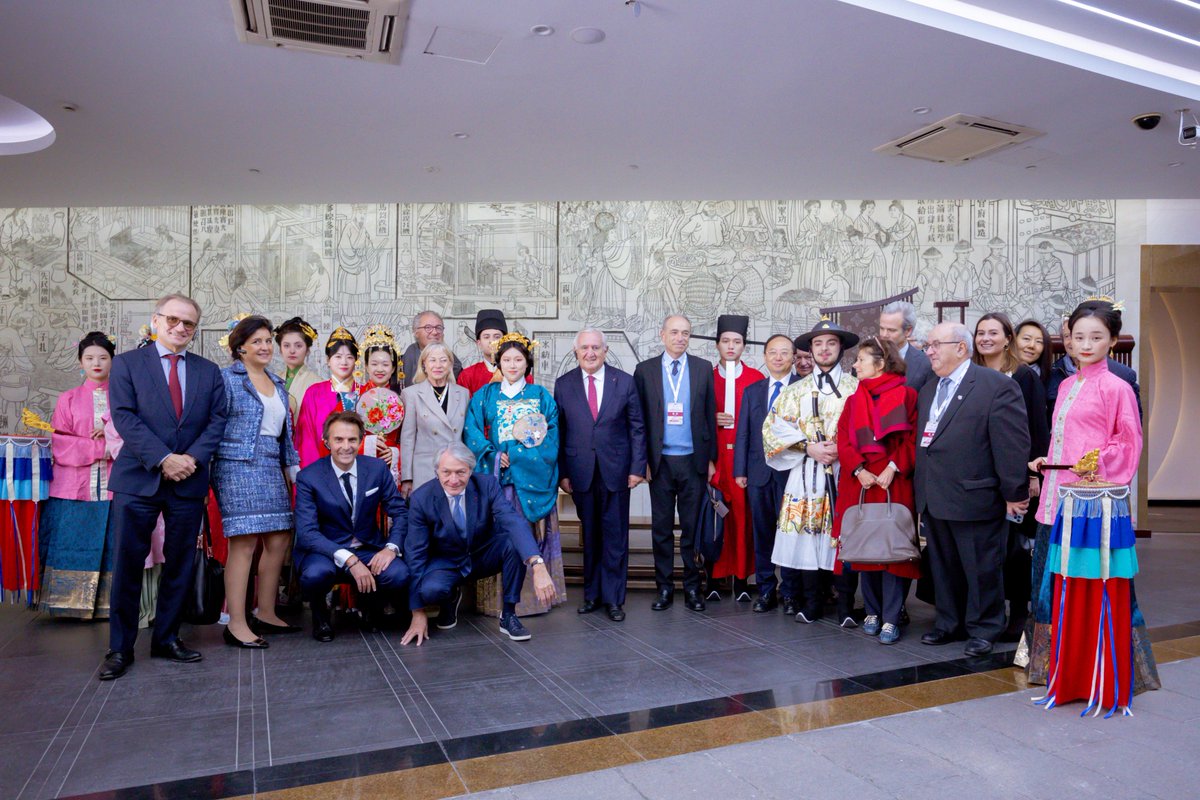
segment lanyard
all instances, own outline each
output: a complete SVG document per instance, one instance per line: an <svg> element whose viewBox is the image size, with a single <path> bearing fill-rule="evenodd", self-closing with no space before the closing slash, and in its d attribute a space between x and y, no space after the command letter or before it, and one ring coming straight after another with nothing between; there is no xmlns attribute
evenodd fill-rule
<svg viewBox="0 0 1200 800"><path fill-rule="evenodd" d="M678 403L679 390L680 390L685 372L685 367L682 365L677 379L672 379L669 369L667 373L667 380L672 392L673 402Z"/></svg>
<svg viewBox="0 0 1200 800"><path fill-rule="evenodd" d="M941 417L951 401L957 388L954 384L950 384L947 388L946 396L941 405L937 405L935 398L935 403L931 404L930 419L935 424L939 422Z"/></svg>

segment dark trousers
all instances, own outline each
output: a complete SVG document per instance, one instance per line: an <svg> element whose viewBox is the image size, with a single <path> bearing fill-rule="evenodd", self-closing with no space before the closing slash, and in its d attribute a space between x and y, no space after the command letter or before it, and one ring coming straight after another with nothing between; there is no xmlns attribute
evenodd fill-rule
<svg viewBox="0 0 1200 800"><path fill-rule="evenodd" d="M971 521L945 521L926 514L928 525L928 546L935 593L936 628L947 633L965 632L972 637L995 641L1005 628L1004 588L1003 567L1005 558L1009 523L1002 514L997 520Z"/></svg>
<svg viewBox="0 0 1200 800"><path fill-rule="evenodd" d="M774 477L763 486L748 485L746 491L751 518L755 550L756 581L760 595L766 596L778 589L780 595L785 598L795 598L799 591L799 570L780 566L780 579L777 583L774 564L771 559L774 546L778 517L781 507L786 480L779 480Z"/></svg>
<svg viewBox="0 0 1200 800"><path fill-rule="evenodd" d="M911 579L901 577L886 571L864 571L859 573L866 614L870 616L878 616L882 618L882 622L897 625Z"/></svg>
<svg viewBox="0 0 1200 800"><path fill-rule="evenodd" d="M418 585L411 589L419 594L421 606L442 605L450 598L455 588L469 581L474 581L501 574L503 603L519 603L521 591L526 575L526 566L518 551L506 537L494 539L472 552L470 570L465 576L458 570L439 568L426 570Z"/></svg>
<svg viewBox="0 0 1200 800"><path fill-rule="evenodd" d="M150 497L114 492L111 509L112 529L115 539L110 607L110 650L117 652L132 653L137 636L144 565L151 546L151 535L161 513L165 526L164 555L151 642L156 646L168 645L177 638L188 591L193 577L193 556L205 511L204 499L177 496L173 482L162 480L158 491Z"/></svg>
<svg viewBox="0 0 1200 800"><path fill-rule="evenodd" d="M664 456L650 482L650 493L652 516L652 536L656 584L659 590L674 590L674 522L677 507L681 531L679 550L683 565L683 585L686 590L700 590L701 574L695 560L695 524L704 492L705 476L693 470L693 456Z"/></svg>
<svg viewBox="0 0 1200 800"><path fill-rule="evenodd" d="M601 478L598 464L591 485L587 491L575 490L572 495L581 525L583 545L584 598L608 605L621 605L625 604L628 567L630 490L626 488L616 492L609 491Z"/></svg>
<svg viewBox="0 0 1200 800"><path fill-rule="evenodd" d="M328 613L324 598L336 583L356 584L348 568L336 566L333 559L321 553L307 552L299 563L299 581L303 597L311 602L314 617L324 618ZM397 556L383 572L375 576L376 586L376 596L367 605L377 606L388 600L402 602L402 594L409 582L409 570L403 559ZM347 548L356 555L366 566L380 549L372 546L362 545L356 548Z"/></svg>

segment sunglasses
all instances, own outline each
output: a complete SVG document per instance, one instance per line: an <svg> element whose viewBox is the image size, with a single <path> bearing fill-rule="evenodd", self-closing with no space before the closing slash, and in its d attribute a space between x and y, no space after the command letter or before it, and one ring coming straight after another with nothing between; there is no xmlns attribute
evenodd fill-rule
<svg viewBox="0 0 1200 800"><path fill-rule="evenodd" d="M168 315L159 314L155 315L161 317L166 323L166 329L170 330L181 324L186 332L194 332L198 324L196 321L186 319Z"/></svg>

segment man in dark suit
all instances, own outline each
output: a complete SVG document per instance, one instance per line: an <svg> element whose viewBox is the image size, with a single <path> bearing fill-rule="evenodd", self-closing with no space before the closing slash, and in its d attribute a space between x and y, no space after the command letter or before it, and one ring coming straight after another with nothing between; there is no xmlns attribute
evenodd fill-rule
<svg viewBox="0 0 1200 800"><path fill-rule="evenodd" d="M924 644L941 645L970 636L964 651L969 656L988 654L1005 627L1003 576L1009 515L1025 514L1028 506L1027 460L1030 441L1026 408L1017 383L1001 373L971 363L972 339L969 329L958 323L941 323L932 330L927 348L936 380L930 380L919 393L915 482L916 510L927 522L931 569L935 590L936 621L934 630L921 637Z"/></svg>
<svg viewBox="0 0 1200 800"><path fill-rule="evenodd" d="M646 464L645 431L640 400L631 375L604 363L609 349L603 331L588 327L576 334L574 349L579 366L556 379L554 395L559 411L561 489L571 494L580 520L584 551L584 600L577 612L590 613L603 604L611 620L619 622L625 619L624 605L628 570L630 490L644 480Z"/></svg>
<svg viewBox="0 0 1200 800"><path fill-rule="evenodd" d="M413 620L401 643L405 645L414 640L419 646L428 635L427 606L441 606L436 626L443 631L455 627L463 584L498 574L502 575L503 609L498 626L513 641L526 641L532 637L515 613L528 567L532 569L534 591L539 601L548 605L558 593L525 517L505 498L496 477L473 473L477 458L463 443L453 443L439 450L436 461L437 480L431 480L413 492L410 499L406 554L413 577L410 597Z"/></svg>
<svg viewBox="0 0 1200 800"><path fill-rule="evenodd" d="M906 364L906 385L919 392L924 385L933 374L928 356L921 350L909 343L916 321L916 310L913 304L905 301L895 301L884 306L881 310L879 320L879 338L891 341L898 349Z"/></svg>
<svg viewBox="0 0 1200 800"><path fill-rule="evenodd" d="M102 681L121 677L134 660L133 648L137 636L144 562L151 546L151 534L161 513L165 524L164 554L150 655L179 662L201 661L202 654L185 646L178 637L187 591L192 580L194 547L201 525L209 482L209 464L222 437L226 420L224 383L216 365L194 353L186 352L201 317L197 302L182 295L170 295L158 301L153 319L157 340L151 345L115 357L108 387L113 424L125 443L110 472L109 488L113 493L111 517L115 546L110 606L110 648L98 675Z"/></svg>
<svg viewBox="0 0 1200 800"><path fill-rule="evenodd" d="M716 473L716 406L712 363L686 353L691 334L691 323L684 315L667 316L660 334L665 349L663 355L638 363L633 377L641 401L647 434L647 456L650 487L655 575L658 594L651 608L662 611L672 606L674 591L674 520L677 507L681 529L680 546L686 607L702 612L706 606L700 594L701 574L695 559L695 525L699 506L703 499L705 482Z"/></svg>
<svg viewBox="0 0 1200 800"><path fill-rule="evenodd" d="M788 474L771 468L766 464L762 439L762 429L766 415L783 388L801 379L794 371L794 342L786 335L776 334L767 339L764 350L768 378L748 386L743 394L742 411L737 420L733 468L734 482L746 489L754 539L756 580L758 595L752 606L753 612L764 613L777 607L781 599L785 614L794 617L798 610L796 595L799 588L797 571L786 567L780 567L781 581L777 583L772 556L778 519Z"/></svg>
<svg viewBox="0 0 1200 800"><path fill-rule="evenodd" d="M384 598L372 604L364 596L376 593L394 599L408 584L409 572L401 551L407 526L407 508L386 463L378 458L357 455L366 430L359 414L345 411L331 414L323 425L323 441L331 454L300 470L296 485L296 542L294 555L302 594L309 600L313 618L313 637L320 642L331 642L334 636L326 596L338 579L349 580L357 590L370 619ZM386 536L377 522L381 507L391 522Z"/></svg>

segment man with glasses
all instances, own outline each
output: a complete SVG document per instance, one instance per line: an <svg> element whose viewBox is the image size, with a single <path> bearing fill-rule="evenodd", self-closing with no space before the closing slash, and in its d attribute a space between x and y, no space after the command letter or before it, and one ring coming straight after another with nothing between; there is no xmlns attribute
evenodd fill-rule
<svg viewBox="0 0 1200 800"><path fill-rule="evenodd" d="M1006 626L1003 572L1008 534L1007 515L1024 514L1028 506L1027 456L1030 444L1027 413L1018 383L1001 373L971 363L972 335L963 324L942 322L932 330L926 348L934 375L919 392L915 481L915 508L926 523L936 611L935 628L921 637L925 645L942 645L966 639L965 654L972 657L988 654Z"/></svg>
<svg viewBox="0 0 1200 800"><path fill-rule="evenodd" d="M200 530L209 483L209 464L225 430L226 412L224 384L216 364L186 350L200 321L200 308L194 300L178 293L159 299L151 323L157 335L153 345L119 354L114 360L110 380L110 403L113 425L125 443L111 469L109 488L114 495L110 511L116 549L113 558L110 623L110 648L98 675L102 681L121 677L133 662L139 617L144 562L149 551L151 534L161 513L165 522L164 559L149 655L178 662L196 662L202 654L185 646L178 636L185 600L192 580L194 547Z"/></svg>
<svg viewBox="0 0 1200 800"><path fill-rule="evenodd" d="M417 314L414 318L412 328L415 341L405 351L402 356L402 364L404 375L404 387L411 386L419 363L420 354L427 345L433 343L440 343L444 342L445 326L443 318L436 312L428 309ZM453 356L453 370L456 381L463 369L462 365L457 356Z"/></svg>

